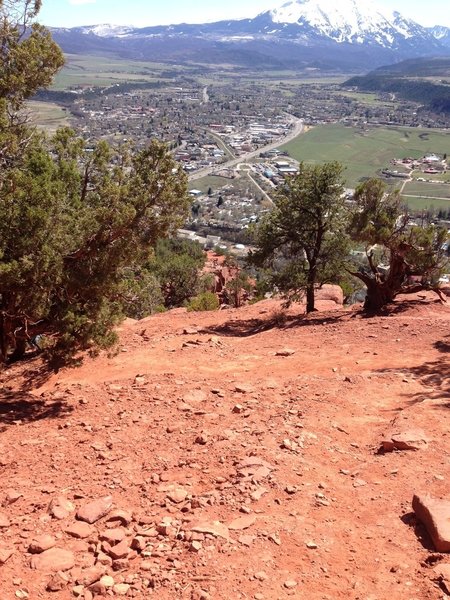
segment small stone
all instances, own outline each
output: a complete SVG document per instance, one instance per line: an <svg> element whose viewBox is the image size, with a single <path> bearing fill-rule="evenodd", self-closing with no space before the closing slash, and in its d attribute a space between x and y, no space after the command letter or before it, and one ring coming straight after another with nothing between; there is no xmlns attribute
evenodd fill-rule
<svg viewBox="0 0 450 600"><path fill-rule="evenodd" d="M25 599L29 598L29 594L27 591L23 590L18 590L15 592L15 596L20 599Z"/></svg>
<svg viewBox="0 0 450 600"><path fill-rule="evenodd" d="M292 589L296 587L297 587L298 583L294 580L288 580L283 583L285 584L283 584L286 589Z"/></svg>
<svg viewBox="0 0 450 600"><path fill-rule="evenodd" d="M118 583L120 584L115 584L112 589L115 595L120 596L125 596L127 595L129 591L131 586L129 584L123 583Z"/></svg>
<svg viewBox="0 0 450 600"><path fill-rule="evenodd" d="M309 549L317 549L318 547L318 545L314 542L310 541L306 543L306 547Z"/></svg>
<svg viewBox="0 0 450 600"><path fill-rule="evenodd" d="M202 548L203 547L202 542L195 540L191 542L189 549L192 552L199 552Z"/></svg>
<svg viewBox="0 0 450 600"><path fill-rule="evenodd" d="M285 492L289 495L293 495L298 491L296 487L294 486L288 486L285 488Z"/></svg>
<svg viewBox="0 0 450 600"><path fill-rule="evenodd" d="M77 585L72 588L72 592L75 597L81 597L84 593L84 592L85 589L83 585Z"/></svg>
<svg viewBox="0 0 450 600"><path fill-rule="evenodd" d="M295 350L286 348L287 349L282 349L276 352L275 356L284 357L288 357L294 355L296 351Z"/></svg>
<svg viewBox="0 0 450 600"><path fill-rule="evenodd" d="M89 586L96 582L100 580L105 573L105 568L102 564L97 564L87 569L83 570L80 576L76 580L77 584L84 586Z"/></svg>
<svg viewBox="0 0 450 600"><path fill-rule="evenodd" d="M114 578L110 576L106 575L105 575L100 578L99 583L107 589L112 588L115 584Z"/></svg>
<svg viewBox="0 0 450 600"><path fill-rule="evenodd" d="M125 558L129 555L130 551L130 546L129 548L128 540L124 539L119 543L107 550L107 552L112 559L115 560Z"/></svg>
<svg viewBox="0 0 450 600"><path fill-rule="evenodd" d="M10 558L14 553L14 548L6 546L6 545L0 543L0 566L5 564Z"/></svg>
<svg viewBox="0 0 450 600"><path fill-rule="evenodd" d="M208 437L207 435L202 433L195 438L195 443L201 445L206 445L208 442Z"/></svg>
<svg viewBox="0 0 450 600"><path fill-rule="evenodd" d="M11 489L7 490L6 495L4 501L4 505L9 505L13 504L19 500L23 495L22 493L17 491L18 490Z"/></svg>
<svg viewBox="0 0 450 600"><path fill-rule="evenodd" d="M62 520L67 518L75 509L75 505L66 498L62 496L57 496L59 497L53 499L50 503L48 509L49 514L58 520Z"/></svg>
<svg viewBox="0 0 450 600"><path fill-rule="evenodd" d="M63 572L59 571L51 578L46 587L47 591L56 592L63 590L69 584L71 580L68 574Z"/></svg>
<svg viewBox="0 0 450 600"><path fill-rule="evenodd" d="M268 576L266 572L262 571L260 571L254 574L254 578L261 582L264 581L268 580Z"/></svg>
<svg viewBox="0 0 450 600"><path fill-rule="evenodd" d="M232 412L236 414L240 414L244 412L245 410L245 409L242 405L238 404L237 404L233 407Z"/></svg>
<svg viewBox="0 0 450 600"><path fill-rule="evenodd" d="M31 560L31 568L48 573L54 573L58 571L66 571L71 569L75 564L75 559L73 553L70 551L57 548L52 548L45 551L40 554L34 555Z"/></svg>
<svg viewBox="0 0 450 600"><path fill-rule="evenodd" d="M234 391L240 393L245 394L254 392L254 387L249 384L244 383L240 383L235 385Z"/></svg>
<svg viewBox="0 0 450 600"><path fill-rule="evenodd" d="M94 531L95 531L92 526L85 522L79 521L81 522L75 522L65 529L65 532L72 537L79 539L84 539L88 538L93 535Z"/></svg>
<svg viewBox="0 0 450 600"><path fill-rule="evenodd" d="M0 529L2 528L6 528L10 526L10 520L8 516L4 513L1 513L0 511Z"/></svg>
<svg viewBox="0 0 450 600"><path fill-rule="evenodd" d="M126 510L117 509L109 513L107 517L106 522L118 521L124 526L128 526L132 523L133 519L132 513Z"/></svg>
<svg viewBox="0 0 450 600"><path fill-rule="evenodd" d="M54 547L57 543L55 538L51 535L47 534L43 534L33 539L30 544L28 551L33 554L39 554Z"/></svg>
<svg viewBox="0 0 450 600"><path fill-rule="evenodd" d="M112 496L107 496L97 499L86 504L79 509L76 516L77 519L92 524L108 514L111 509L113 504L113 500Z"/></svg>
<svg viewBox="0 0 450 600"><path fill-rule="evenodd" d="M167 493L167 498L173 502L178 504L183 502L187 499L188 493L185 489L181 488L177 488Z"/></svg>
<svg viewBox="0 0 450 600"><path fill-rule="evenodd" d="M416 515L422 522L425 526L432 540L435 547L438 552L450 552L450 501L446 500L441 500L434 498L429 495L414 495L412 503L412 507Z"/></svg>
<svg viewBox="0 0 450 600"><path fill-rule="evenodd" d="M116 545L126 538L126 533L124 529L120 528L114 528L107 530L103 531L100 535L100 540L105 541L112 545Z"/></svg>
<svg viewBox="0 0 450 600"><path fill-rule="evenodd" d="M361 479L356 479L353 483L353 487L357 488L359 487L363 487L367 485L367 483L365 480Z"/></svg>

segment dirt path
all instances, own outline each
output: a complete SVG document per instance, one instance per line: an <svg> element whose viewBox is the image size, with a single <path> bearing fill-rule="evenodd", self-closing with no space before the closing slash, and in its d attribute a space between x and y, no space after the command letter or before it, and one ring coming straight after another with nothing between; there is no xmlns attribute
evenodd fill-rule
<svg viewBox="0 0 450 600"><path fill-rule="evenodd" d="M113 597L126 590L127 597L207 600L264 599L440 600L444 593L436 584L434 571L425 561L430 557L429 542L410 516L412 494L420 489L443 497L449 491L450 441L448 430L450 391L449 337L450 309L426 294L397 305L386 317L364 318L355 310L329 310L333 303L323 301L320 312L306 319L296 307L284 314L275 300L240 309L213 313L185 313L182 309L123 326L117 356L88 359L82 368L44 378L30 391L19 392L30 373L39 374L39 363L17 366L1 374L3 397L0 418L1 514L10 522L0 529L0 546L15 551L0 569L0 599L10 600L22 589L32 598L51 598L104 597L82 581L99 566L114 580ZM60 521L48 515L48 503L62 495L77 507L110 494L116 507L129 511L129 516L107 523L108 516L96 522L87 538L78 540L65 531L75 522L71 511ZM30 570L30 542L37 534L54 535L56 547L72 553L75 565L64 571L68 579L57 592L44 591L52 577L43 570ZM418 452L376 453L389 432L421 427L430 441ZM123 558L111 558L111 545L106 540L123 535L127 549Z"/></svg>

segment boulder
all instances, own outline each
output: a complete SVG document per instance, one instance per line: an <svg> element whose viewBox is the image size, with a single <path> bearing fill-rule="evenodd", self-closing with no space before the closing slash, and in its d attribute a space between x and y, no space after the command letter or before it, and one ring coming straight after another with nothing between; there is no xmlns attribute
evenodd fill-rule
<svg viewBox="0 0 450 600"><path fill-rule="evenodd" d="M436 499L429 495L414 495L412 503L413 510L418 518L424 525L432 540L435 547L438 552L450 552L450 501L446 500Z"/></svg>

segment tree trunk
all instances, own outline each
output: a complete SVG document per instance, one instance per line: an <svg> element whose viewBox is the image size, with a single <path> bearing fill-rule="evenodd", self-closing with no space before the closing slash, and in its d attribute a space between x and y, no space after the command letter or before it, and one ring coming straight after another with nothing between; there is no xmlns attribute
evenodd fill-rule
<svg viewBox="0 0 450 600"><path fill-rule="evenodd" d="M315 309L315 297L314 282L312 283L308 282L308 284L306 288L306 312L309 313L314 311Z"/></svg>
<svg viewBox="0 0 450 600"><path fill-rule="evenodd" d="M3 313L0 313L0 364L5 363L7 358L7 354L8 348L6 328L5 317Z"/></svg>

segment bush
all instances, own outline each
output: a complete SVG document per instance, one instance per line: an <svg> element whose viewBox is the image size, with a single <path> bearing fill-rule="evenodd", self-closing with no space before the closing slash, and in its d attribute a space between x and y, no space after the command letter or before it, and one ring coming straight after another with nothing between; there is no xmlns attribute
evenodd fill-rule
<svg viewBox="0 0 450 600"><path fill-rule="evenodd" d="M205 292L198 295L191 299L187 306L187 309L189 312L194 311L208 311L217 310L219 307L219 301L217 297L214 293L210 292Z"/></svg>

